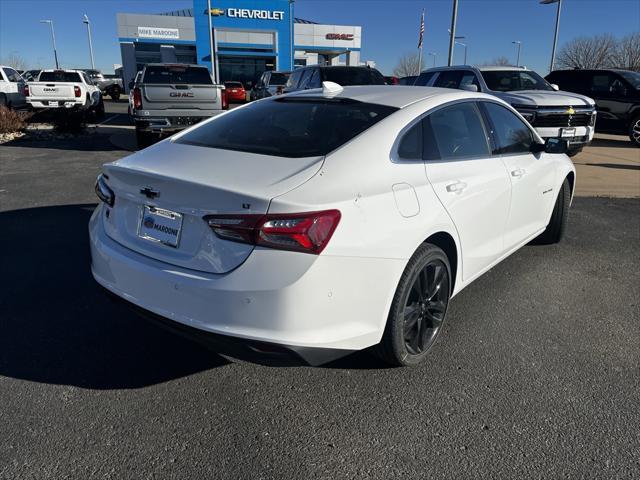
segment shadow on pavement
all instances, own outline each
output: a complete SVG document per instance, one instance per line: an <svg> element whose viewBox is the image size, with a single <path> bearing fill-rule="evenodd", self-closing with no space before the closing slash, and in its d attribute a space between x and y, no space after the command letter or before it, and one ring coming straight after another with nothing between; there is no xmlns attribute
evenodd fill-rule
<svg viewBox="0 0 640 480"><path fill-rule="evenodd" d="M622 148L638 148L633 145L628 137L623 137L619 140L617 139L603 138L599 138L595 137L592 141L590 145L592 147L599 147Z"/></svg>
<svg viewBox="0 0 640 480"><path fill-rule="evenodd" d="M635 170L640 170L640 165L620 164L597 163L593 163L589 162L590 163L579 163L577 164L588 166L594 166L608 168L616 169Z"/></svg>
<svg viewBox="0 0 640 480"><path fill-rule="evenodd" d="M0 291L0 375L31 381L96 389L138 388L163 382L227 364L226 360L194 343L150 325L125 308L110 302L91 276L87 226L94 205L69 205L0 212L0 224L3 230L0 239L0 264L2 268L3 287Z"/></svg>
<svg viewBox="0 0 640 480"><path fill-rule="evenodd" d="M21 138L2 144L2 147L38 148L52 150L50 149L69 151L114 151L122 149L108 141L110 136L97 133L87 134L65 138L44 139L34 138Z"/></svg>

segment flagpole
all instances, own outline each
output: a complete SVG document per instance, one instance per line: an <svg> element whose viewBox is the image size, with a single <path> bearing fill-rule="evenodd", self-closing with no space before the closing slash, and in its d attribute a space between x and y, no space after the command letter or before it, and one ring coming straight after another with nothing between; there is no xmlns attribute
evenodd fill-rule
<svg viewBox="0 0 640 480"><path fill-rule="evenodd" d="M419 61L418 70L417 74L419 75L421 71L422 67L423 49L423 45L424 23L424 15L425 11L424 8L422 13L421 20L420 31L419 40Z"/></svg>

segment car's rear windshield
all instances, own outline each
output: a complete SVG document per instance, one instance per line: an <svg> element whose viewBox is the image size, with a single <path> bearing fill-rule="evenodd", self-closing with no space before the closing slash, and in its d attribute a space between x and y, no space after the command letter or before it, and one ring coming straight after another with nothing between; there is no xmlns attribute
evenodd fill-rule
<svg viewBox="0 0 640 480"><path fill-rule="evenodd" d="M252 103L243 108L231 111L191 131L179 138L176 142L180 143L261 154L296 158L326 155L397 110L395 107L359 102L347 99L314 97L284 97L276 100Z"/></svg>
<svg viewBox="0 0 640 480"><path fill-rule="evenodd" d="M553 89L542 77L535 72L531 71L501 70L489 70L485 71L480 71L489 89L495 91L500 91L505 92L509 91L530 90L537 90L552 91Z"/></svg>
<svg viewBox="0 0 640 480"><path fill-rule="evenodd" d="M270 85L285 85L288 79L289 74L279 73L271 73L270 79L269 82Z"/></svg>
<svg viewBox="0 0 640 480"><path fill-rule="evenodd" d="M76 72L54 71L52 72L42 72L39 77L39 82L81 82L80 75Z"/></svg>
<svg viewBox="0 0 640 480"><path fill-rule="evenodd" d="M365 67L333 67L324 69L324 80L337 83L342 86L357 85L386 85L383 75L378 70Z"/></svg>
<svg viewBox="0 0 640 480"><path fill-rule="evenodd" d="M209 71L203 67L193 67L176 65L178 66L148 66L145 71L142 83L151 84L186 84L209 85L213 84Z"/></svg>
<svg viewBox="0 0 640 480"><path fill-rule="evenodd" d="M233 88L242 88L243 86L241 82L231 81L226 81L228 82L224 82L224 84L226 87Z"/></svg>

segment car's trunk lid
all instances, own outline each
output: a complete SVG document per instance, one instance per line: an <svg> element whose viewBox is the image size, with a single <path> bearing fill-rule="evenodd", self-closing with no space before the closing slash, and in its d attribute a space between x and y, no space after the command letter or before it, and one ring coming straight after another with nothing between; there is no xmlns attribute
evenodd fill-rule
<svg viewBox="0 0 640 480"><path fill-rule="evenodd" d="M182 144L167 141L104 167L108 185L115 192L115 203L104 223L107 234L117 242L137 252L170 264L211 273L225 273L237 267L246 259L254 248L250 245L223 240L214 235L202 216L214 214L266 214L271 199L292 189L309 179L319 170L323 157L305 158L285 158ZM154 225L180 230L169 242L161 243L168 238L162 231L153 232ZM163 222L164 211L178 216ZM153 211L159 211L159 218Z"/></svg>
<svg viewBox="0 0 640 480"><path fill-rule="evenodd" d="M157 110L172 109L212 109L218 102L219 97L218 91L221 87L214 85L188 85L166 84L143 84L142 89L142 93L145 101L143 105L147 109Z"/></svg>

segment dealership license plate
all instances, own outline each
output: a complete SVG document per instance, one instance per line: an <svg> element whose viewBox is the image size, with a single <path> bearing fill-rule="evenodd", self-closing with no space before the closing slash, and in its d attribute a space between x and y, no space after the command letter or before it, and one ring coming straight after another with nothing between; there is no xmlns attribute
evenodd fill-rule
<svg viewBox="0 0 640 480"><path fill-rule="evenodd" d="M183 217L182 214L168 210L144 205L138 231L138 236L145 239L173 247L177 247L179 243Z"/></svg>
<svg viewBox="0 0 640 480"><path fill-rule="evenodd" d="M565 128L561 129L561 137L564 138L571 138L576 136L576 129L574 128Z"/></svg>
<svg viewBox="0 0 640 480"><path fill-rule="evenodd" d="M59 106L59 102L57 101L49 101L49 106L53 106L55 107Z"/></svg>

